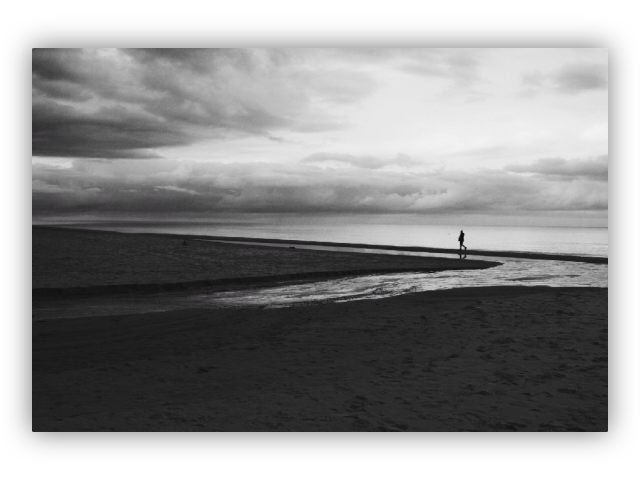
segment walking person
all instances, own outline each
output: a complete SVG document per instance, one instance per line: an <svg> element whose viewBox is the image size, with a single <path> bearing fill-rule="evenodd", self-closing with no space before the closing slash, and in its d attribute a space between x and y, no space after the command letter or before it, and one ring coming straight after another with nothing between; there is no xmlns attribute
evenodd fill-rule
<svg viewBox="0 0 640 480"><path fill-rule="evenodd" d="M464 239L465 235L463 231L461 230L458 240L460 244L460 248L458 249L462 250L463 247L466 251L467 249L467 248L464 244Z"/></svg>

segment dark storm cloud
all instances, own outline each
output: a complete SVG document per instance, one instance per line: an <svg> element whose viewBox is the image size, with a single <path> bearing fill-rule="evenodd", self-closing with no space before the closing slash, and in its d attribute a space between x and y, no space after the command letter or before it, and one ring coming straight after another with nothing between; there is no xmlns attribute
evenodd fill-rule
<svg viewBox="0 0 640 480"><path fill-rule="evenodd" d="M305 133L326 132L350 128L349 119L342 116L333 107L358 103L372 94L378 88L370 69L379 66L421 76L438 76L449 82L449 92L465 93L467 102L482 100L486 95L471 88L479 79L477 69L482 50L471 49L411 48L389 49L367 48L341 49L136 49L114 50L74 49L34 49L32 57L33 127L33 156L108 158L144 158L154 156L156 148L188 145L207 139L252 136L279 138L287 131Z"/></svg>
<svg viewBox="0 0 640 480"><path fill-rule="evenodd" d="M319 153L315 155L316 161L305 160L295 164L258 163L205 163L164 159L107 161L101 160L74 161L69 169L35 163L33 167L33 212L131 211L142 212L351 212L374 213L411 212L437 213L456 212L484 212L606 210L608 206L608 183L599 172L604 158L579 160L553 167L544 160L532 164L528 169L480 170L468 172L437 169L399 172L380 168L394 162L384 162L371 157ZM342 168L336 168L320 159L342 159ZM406 157L399 155L393 161L405 161ZM562 177L573 181L557 181Z"/></svg>
<svg viewBox="0 0 640 480"><path fill-rule="evenodd" d="M152 64L161 65L163 63L190 69L201 73L211 71L215 62L216 55L225 55L225 50L219 49L207 49L151 48L147 49L127 49L126 53L137 60L140 64ZM231 53L234 51L226 51Z"/></svg>
<svg viewBox="0 0 640 480"><path fill-rule="evenodd" d="M32 134L32 155L39 156L105 158L148 158L157 156L152 149L162 146L183 145L188 143L193 139L188 135L168 125L157 118L141 112L132 112L120 107L103 108L96 112L85 112L48 100L34 100L33 105Z"/></svg>
<svg viewBox="0 0 640 480"><path fill-rule="evenodd" d="M608 85L607 65L592 63L574 63L565 66L558 71L552 78L558 90L567 93L577 93L588 90L607 89Z"/></svg>
<svg viewBox="0 0 640 480"><path fill-rule="evenodd" d="M349 104L363 99L373 91L375 84L367 74L338 68L312 67L286 50L199 49L195 50L167 49L105 51L99 50L62 50L34 49L32 58L33 106L33 156L118 158L145 157L153 154L135 150L187 145L200 140L225 136L252 135L271 136L271 130L284 129L301 132L321 132L346 128L348 121L331 113L330 104Z"/></svg>
<svg viewBox="0 0 640 480"><path fill-rule="evenodd" d="M93 66L82 50L68 49L33 49L32 54L32 74L36 80L65 81L76 84L83 84L88 80L95 77Z"/></svg>
<svg viewBox="0 0 640 480"><path fill-rule="evenodd" d="M587 91L600 90L606 90L608 87L608 72L606 64L581 62L568 64L553 72L545 74L539 71L531 72L523 74L521 81L522 88L519 93L520 96L531 98L544 91L552 91L557 93L573 95Z"/></svg>
<svg viewBox="0 0 640 480"><path fill-rule="evenodd" d="M511 172L536 174L559 180L574 180L582 178L605 181L608 181L608 154L587 159L568 160L561 158L549 158L539 159L528 165L508 165L505 170Z"/></svg>

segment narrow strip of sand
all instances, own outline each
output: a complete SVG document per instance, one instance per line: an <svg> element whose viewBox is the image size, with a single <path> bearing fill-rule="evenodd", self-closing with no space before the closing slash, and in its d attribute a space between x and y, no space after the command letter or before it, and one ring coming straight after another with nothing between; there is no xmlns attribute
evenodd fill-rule
<svg viewBox="0 0 640 480"><path fill-rule="evenodd" d="M467 256L474 256L502 258L512 258L546 260L566 261L599 264L608 264L608 257L603 257L527 252L475 250L466 250L411 246L384 245L353 243L325 242L311 241L273 239L245 237L198 236L188 236L193 239L251 243L307 245L375 250L407 252L419 252L458 255L462 253Z"/></svg>
<svg viewBox="0 0 640 480"><path fill-rule="evenodd" d="M376 300L275 309L186 310L151 314L59 320L33 323L33 431L607 431L607 288L494 287L417 293Z"/></svg>
<svg viewBox="0 0 640 480"><path fill-rule="evenodd" d="M374 250L408 252L418 252L457 255L461 253L460 249L449 249L415 246L382 245L372 244L336 242L280 239L249 237L175 234L161 233L145 233L144 235L176 239L211 240L260 244L279 244L306 245L349 248ZM566 261L599 264L608 264L608 257L528 252L489 250L477 250L471 249L461 252L469 256L494 257ZM37 229L88 231L83 229L41 226L36 226ZM92 232L119 233L105 230L91 229Z"/></svg>

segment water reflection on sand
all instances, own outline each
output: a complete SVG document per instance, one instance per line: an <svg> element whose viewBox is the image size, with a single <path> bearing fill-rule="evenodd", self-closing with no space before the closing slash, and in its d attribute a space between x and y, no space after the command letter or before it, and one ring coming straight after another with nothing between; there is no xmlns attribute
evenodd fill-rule
<svg viewBox="0 0 640 480"><path fill-rule="evenodd" d="M554 261L494 259L504 263L500 266L482 270L463 270L432 273L405 273L362 276L308 283L276 286L249 290L221 292L210 294L190 295L187 300L195 306L232 306L281 307L295 304L334 301L345 301L370 298L379 298L415 292L466 287L491 286L513 286L517 285L534 286L544 285L560 287L607 287L608 279L608 266Z"/></svg>
<svg viewBox="0 0 640 480"><path fill-rule="evenodd" d="M389 297L406 293L465 287L492 286L535 286L544 285L560 287L608 287L608 265L602 265L571 262L496 258L502 265L488 269L447 271L434 273L405 273L358 276L321 281L288 283L267 286L224 291L202 290L190 292L66 299L37 302L33 306L33 319L42 319L129 314L189 308L226 308L243 307L274 308L298 305Z"/></svg>

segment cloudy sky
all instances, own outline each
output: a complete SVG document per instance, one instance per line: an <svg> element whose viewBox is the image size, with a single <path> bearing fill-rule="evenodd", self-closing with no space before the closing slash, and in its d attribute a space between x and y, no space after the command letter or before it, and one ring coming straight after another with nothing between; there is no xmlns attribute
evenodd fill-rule
<svg viewBox="0 0 640 480"><path fill-rule="evenodd" d="M538 224L607 226L608 199L608 62L606 49L400 49L356 48L352 49L96 50L33 49L32 78L32 185L34 218L65 215L146 215L166 218L203 217L246 212L291 214L412 214L444 218L464 215L495 221L526 218Z"/></svg>

